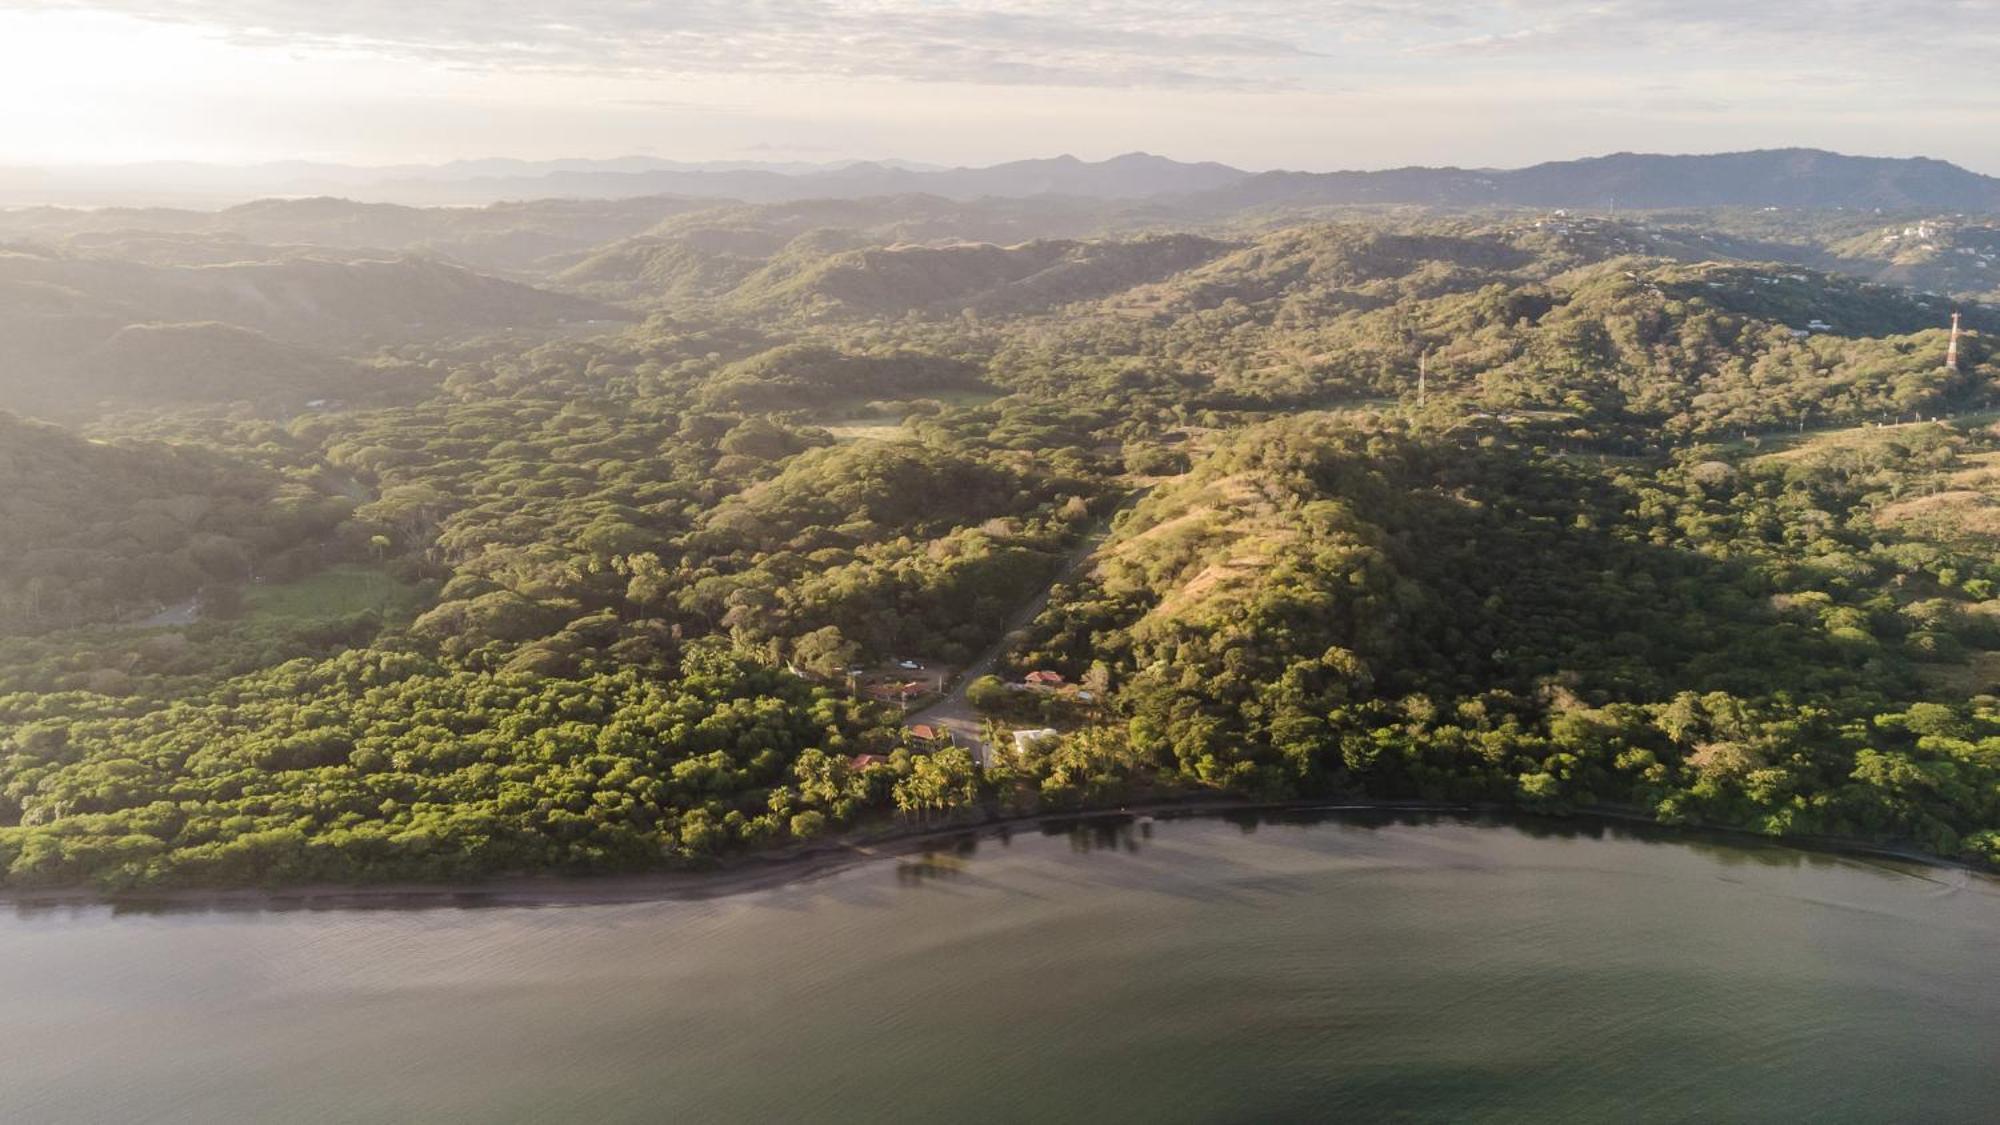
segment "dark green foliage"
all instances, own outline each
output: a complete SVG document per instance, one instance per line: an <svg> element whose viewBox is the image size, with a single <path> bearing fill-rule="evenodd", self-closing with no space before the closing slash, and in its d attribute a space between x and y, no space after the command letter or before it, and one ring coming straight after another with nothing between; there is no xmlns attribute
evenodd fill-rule
<svg viewBox="0 0 2000 1125"><path fill-rule="evenodd" d="M1776 834L1888 837L1952 855L2000 821L2000 710L1991 694L1953 700L1932 671L1994 645L1995 520L1945 521L1946 536L1927 533L1904 512L1944 481L1980 473L2000 446L1995 435L1928 426L1815 444L1779 457L1726 460L1696 448L1663 465L1602 467L1536 450L1353 417L1256 427L1221 448L1188 479L1135 511L1091 582L1056 599L1023 662L1075 671L1091 658L1113 659L1124 750L1186 783L1296 796L1359 792L1383 797L1507 801L1554 809L1606 805L1642 808L1667 821L1748 825Z"/></svg>
<svg viewBox="0 0 2000 1125"><path fill-rule="evenodd" d="M90 443L62 430L0 414L0 613L0 630L111 620L192 596L206 585L246 583L259 562L305 546L328 534L348 513L352 504L282 479L278 474L196 450L143 444L109 445Z"/></svg>
<svg viewBox="0 0 2000 1125"><path fill-rule="evenodd" d="M1396 217L1235 233L969 246L947 235L1032 227L1030 210L911 200L708 209L548 271L650 312L639 329L391 344L361 364L398 391L300 412L280 394L235 407L99 417L88 436L0 418L0 868L7 883L163 884L466 877L521 870L624 871L820 837L897 817L911 825L1213 789L1263 796L1360 795L1634 809L1665 821L1892 840L1946 854L2000 856L2000 441L1983 421L1999 376L1984 335L1967 338L1960 372L1942 368L1944 310L1914 295L1747 258L1802 257L1828 226L1759 218ZM1065 686L974 682L970 701L1004 724L1064 730L980 770L849 692L847 669L902 657L962 668L1001 644L1000 672L1058 671ZM177 403L287 375L282 347L240 371L242 326L138 331L119 370ZM281 207L263 219L476 239L491 223L319 206ZM227 246L165 234L66 250L184 263ZM203 620L131 632L103 625L201 591ZM41 288L12 307L61 336L65 294ZM508 261L557 237L534 208ZM409 265L387 273L455 287L462 273ZM408 336L353 329L348 354Z"/></svg>
<svg viewBox="0 0 2000 1125"><path fill-rule="evenodd" d="M0 857L14 886L68 882L87 877L108 885L324 880L447 879L526 869L608 870L650 867L672 857L695 859L781 831L764 806L763 790L786 780L792 760L807 746L839 751L860 726L850 708L789 677L706 650L690 651L675 674L659 678L638 668L592 671L566 678L472 672L408 652L357 650L324 662L294 661L137 716L86 706L60 727L34 722L15 727L0 810L15 827L0 833Z"/></svg>

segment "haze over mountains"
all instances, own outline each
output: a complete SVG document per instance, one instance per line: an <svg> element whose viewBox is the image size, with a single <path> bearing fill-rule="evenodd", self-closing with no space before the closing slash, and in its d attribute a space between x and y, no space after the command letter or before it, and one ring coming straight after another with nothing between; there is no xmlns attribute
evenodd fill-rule
<svg viewBox="0 0 2000 1125"><path fill-rule="evenodd" d="M1520 238L1555 272L1623 258L1649 270L1671 262L1769 264L1753 281L1704 279L1758 297L1740 310L1795 328L1815 323L1907 333L1940 322L1945 301L1964 304L1975 325L2000 292L2000 181L1939 161L1847 157L1805 149L1704 156L1617 155L1506 171L1435 169L1342 173L1262 173L1136 154L1094 164L1065 157L964 170L891 165L692 167L653 161L485 162L385 170L443 192L515 184L528 201L424 206L320 196L258 199L225 207L0 207L0 406L63 418L195 398L295 409L312 400L362 401L411 377L383 374L382 350L521 333L523 340L613 331L654 314L844 323L879 317L953 318L1046 314L1095 302L1150 318L1192 291L1250 300L1299 273L1380 280L1381 262L1282 250L1268 240L1288 227L1334 220L1476 235L1474 261L1445 254L1422 292L1522 281L1510 259ZM1817 298L1780 301L1779 264L1916 290L1936 299L1883 318L1880 299L1820 285ZM256 171L346 175L359 194L365 170L289 164ZM1388 295L1343 292L1337 304L1382 302ZM588 186L564 199L555 184Z"/></svg>
<svg viewBox="0 0 2000 1125"><path fill-rule="evenodd" d="M1643 208L1733 206L2000 211L2000 181L1941 160L1850 156L1813 149L1781 149L1710 155L1616 154L1508 170L1418 167L1375 171L1255 172L1210 162L1189 163L1138 152L1091 163L1069 156L949 169L892 161L827 164L681 163L640 157L598 161L463 161L445 165L366 168L296 162L241 168L187 164L54 169L0 168L0 206L42 204L219 206L263 196L333 195L363 201L417 204L473 204L543 198L618 199L660 195L766 202L924 194L957 200L1062 196L1096 199L1169 201L1192 213L1228 213L1254 207L1371 204Z"/></svg>
<svg viewBox="0 0 2000 1125"><path fill-rule="evenodd" d="M1270 173L1243 181L1209 197L1217 204L1231 209L1260 204L1421 203L1448 206L1630 207L1634 209L1730 206L1806 208L2000 210L2000 178L1984 176L1940 160L1858 157L1808 149L1787 149L1711 155L1660 155L1627 153L1499 171L1424 169L1347 173Z"/></svg>

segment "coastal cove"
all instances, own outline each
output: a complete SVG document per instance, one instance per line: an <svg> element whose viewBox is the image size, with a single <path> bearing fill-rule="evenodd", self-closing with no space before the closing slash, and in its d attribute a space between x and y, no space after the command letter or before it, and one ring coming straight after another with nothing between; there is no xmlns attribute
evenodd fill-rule
<svg viewBox="0 0 2000 1125"><path fill-rule="evenodd" d="M1381 811L1239 810L1169 817L1084 817L918 842L871 860L781 865L730 893L639 895L637 882L576 880L571 898L510 886L446 897L386 895L341 905L312 896L122 903L20 899L0 919L0 985L32 1018L0 1030L0 1116L10 1120L386 1119L597 1119L1015 1120L1056 1115L1131 1120L1401 1115L1405 1120L1666 1120L1708 1116L1975 1121L2000 1093L1990 1062L2000 986L1989 971L2000 942L2000 882L1970 871L1853 858L1607 823Z"/></svg>

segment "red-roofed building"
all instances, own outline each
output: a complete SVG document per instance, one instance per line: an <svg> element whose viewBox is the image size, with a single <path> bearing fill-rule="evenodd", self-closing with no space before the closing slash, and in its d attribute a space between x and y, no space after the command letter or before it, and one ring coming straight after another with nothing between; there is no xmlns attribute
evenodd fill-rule
<svg viewBox="0 0 2000 1125"><path fill-rule="evenodd" d="M877 764L887 764L888 760L885 756L873 754L862 754L853 756L850 760L850 764L854 769L861 770Z"/></svg>
<svg viewBox="0 0 2000 1125"><path fill-rule="evenodd" d="M1051 671L1038 670L1028 673L1024 678L1024 682L1030 687L1046 689L1053 689L1061 686L1066 682L1061 674Z"/></svg>

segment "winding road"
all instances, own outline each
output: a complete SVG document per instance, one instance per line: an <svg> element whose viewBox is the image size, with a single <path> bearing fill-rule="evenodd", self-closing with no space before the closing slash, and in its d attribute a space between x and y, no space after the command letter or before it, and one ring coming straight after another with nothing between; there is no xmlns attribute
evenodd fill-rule
<svg viewBox="0 0 2000 1125"><path fill-rule="evenodd" d="M926 724L948 730L954 743L969 748L980 767L988 765L994 750L983 741L982 720L966 698L970 683L992 672L1006 650L1008 637L1031 623L1048 606L1054 587L1076 576L1109 535L1116 515L1130 508L1151 491L1152 484L1136 488L1069 553L1047 587L1012 613L995 643L958 674L949 693L933 703L904 715L903 726Z"/></svg>

